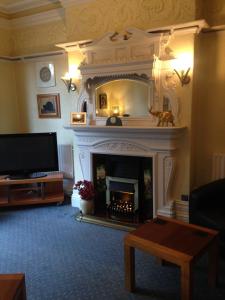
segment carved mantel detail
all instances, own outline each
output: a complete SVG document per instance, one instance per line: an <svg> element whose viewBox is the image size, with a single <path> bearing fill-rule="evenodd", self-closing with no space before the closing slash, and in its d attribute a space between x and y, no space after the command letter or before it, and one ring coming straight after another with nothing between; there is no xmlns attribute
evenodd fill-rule
<svg viewBox="0 0 225 300"><path fill-rule="evenodd" d="M94 151L96 151L100 150L101 152L103 151L106 153L120 154L125 152L127 153L142 152L147 152L148 150L143 147L142 147L139 145L135 145L135 143L127 142L122 142L119 140L112 140L112 141L99 144L95 146L94 147Z"/></svg>
<svg viewBox="0 0 225 300"><path fill-rule="evenodd" d="M97 65L107 65L122 64L132 62L141 62L145 61L152 60L155 54L158 54L159 50L159 40L160 34L154 35L145 31L140 30L136 28L129 28L123 33L113 32L115 33L110 32L104 35L102 38L80 48L81 51L84 55L85 59L80 68L85 71L86 68Z"/></svg>

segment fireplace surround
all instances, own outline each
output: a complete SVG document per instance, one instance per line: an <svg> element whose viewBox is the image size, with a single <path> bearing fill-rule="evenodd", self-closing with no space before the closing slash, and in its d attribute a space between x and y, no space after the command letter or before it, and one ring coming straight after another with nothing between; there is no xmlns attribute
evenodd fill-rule
<svg viewBox="0 0 225 300"><path fill-rule="evenodd" d="M153 190L153 218L158 214L171 217L174 217L174 200L171 193L172 185L176 183L173 180L175 173L175 161L180 139L185 131L185 127L134 127L124 126L120 127L114 126L70 126L65 128L73 130L76 146L74 154L75 162L76 181L84 178L88 180L94 180L93 175L93 156L96 154L108 155L131 156L148 158L152 158ZM72 204L79 207L79 198L74 190L72 197Z"/></svg>

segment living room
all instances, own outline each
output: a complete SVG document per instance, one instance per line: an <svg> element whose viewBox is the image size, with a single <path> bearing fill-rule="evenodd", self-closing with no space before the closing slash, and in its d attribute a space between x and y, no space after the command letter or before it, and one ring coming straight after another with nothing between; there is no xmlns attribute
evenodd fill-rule
<svg viewBox="0 0 225 300"><path fill-rule="evenodd" d="M224 61L224 15L225 5L222 0L212 1L201 1L193 0L177 1L173 0L167 1L126 1L89 0L65 1L16 1L0 0L1 15L0 19L1 25L0 34L2 42L0 46L1 89L0 112L0 134L19 133L57 132L58 144L74 147L74 173L76 181L82 179L92 180L92 165L86 151L93 156L106 153L123 155L128 154L138 157L154 157L153 170L155 176L153 188L154 192L153 215L160 214L172 217L175 213L173 203L183 196L189 196L193 189L211 181L213 177L213 157L224 152L225 143L223 136L225 125L223 114L225 104L223 100L224 92L223 84L225 77L223 65ZM183 51L189 51L192 56L192 64L187 75L190 76L188 83L183 83L173 71L167 67L161 70L161 75L157 78L156 60L148 65L149 69L141 67L141 59L138 69L132 60L128 60L115 71L113 57L108 66L108 74L104 77L109 79L116 74L132 74L139 74L138 81L144 81L146 77L139 76L144 74L157 84L162 79L156 95L157 86L152 89L153 93L153 109L160 110L163 98L169 98L176 126L169 125L162 128L157 127L157 117L152 116L149 111L150 107L146 108L147 117L143 119L133 118L133 122L138 122L139 131L135 132L126 128L126 120L132 123L132 118L126 116L121 118L124 126L114 128L112 133L109 128L103 129L106 135L102 140L98 127L105 126L106 116L98 117L91 96L83 90L87 81L99 85L92 79L98 75L103 77L105 70L100 62L95 64L99 66L92 74L91 64L81 64L93 50L98 54L102 48L104 53L95 58L107 59L108 44L104 40L107 36L112 49L121 49L120 41L132 49L132 44L139 45L133 53L137 56L143 55L145 47L154 44L155 56L159 57L159 50L164 54L177 54ZM71 113L84 112L84 99L90 100L87 104L87 125L71 125ZM48 95L56 105L56 114L43 111L41 107ZM53 69L50 82L40 79L40 70L50 65ZM73 71L72 81L75 85L75 90L69 90L62 78L66 73ZM117 134L117 144L106 145L106 141L115 139ZM125 146L123 143L126 136L130 137L131 144ZM145 143L149 136L159 144ZM70 217L76 209L72 207L71 212L64 210ZM117 233L119 241L123 234ZM98 145L89 136L99 141ZM76 202L74 190L72 200ZM110 235L104 229L104 235ZM111 299L117 299L115 293ZM164 64L167 59L160 59ZM78 137L84 139L77 142ZM143 129L151 126L150 130ZM86 135L86 144L83 143ZM148 117L150 122L146 123Z"/></svg>

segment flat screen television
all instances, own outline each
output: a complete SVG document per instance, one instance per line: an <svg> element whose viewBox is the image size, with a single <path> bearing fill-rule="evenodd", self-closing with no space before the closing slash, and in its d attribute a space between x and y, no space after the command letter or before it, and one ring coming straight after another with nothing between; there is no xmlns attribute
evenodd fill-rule
<svg viewBox="0 0 225 300"><path fill-rule="evenodd" d="M41 177L47 175L43 172L58 171L58 163L57 140L57 136L55 132L46 132L44 133L36 133L14 134L0 134L0 175L6 175L9 177L17 179L22 178L28 178Z"/></svg>

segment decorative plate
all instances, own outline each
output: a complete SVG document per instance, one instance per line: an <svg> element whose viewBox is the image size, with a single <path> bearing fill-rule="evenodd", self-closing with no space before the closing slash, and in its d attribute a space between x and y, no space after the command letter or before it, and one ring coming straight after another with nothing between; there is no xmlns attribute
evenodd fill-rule
<svg viewBox="0 0 225 300"><path fill-rule="evenodd" d="M40 71L40 79L45 82L46 82L50 81L51 77L51 72L49 68L45 66L41 68Z"/></svg>
<svg viewBox="0 0 225 300"><path fill-rule="evenodd" d="M51 63L36 63L37 84L38 87L50 87L55 86L55 82L54 65Z"/></svg>

